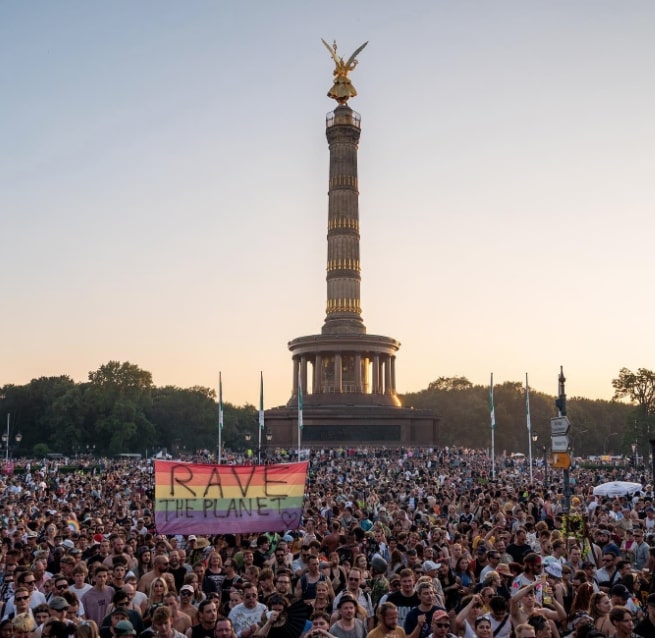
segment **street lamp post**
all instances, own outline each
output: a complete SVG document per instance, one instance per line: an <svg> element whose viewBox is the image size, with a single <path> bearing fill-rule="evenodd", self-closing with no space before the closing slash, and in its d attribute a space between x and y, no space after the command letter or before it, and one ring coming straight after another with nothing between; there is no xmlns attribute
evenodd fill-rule
<svg viewBox="0 0 655 638"><path fill-rule="evenodd" d="M544 489L547 489L548 481L548 469L547 450L547 446L544 444L542 447L543 452L544 464Z"/></svg>
<svg viewBox="0 0 655 638"><path fill-rule="evenodd" d="M637 467L637 443L633 442L631 445L632 452L632 456L633 470L636 471Z"/></svg>
<svg viewBox="0 0 655 638"><path fill-rule="evenodd" d="M267 444L266 447L266 456L265 454L266 463L270 463L269 452L270 444L273 438L273 436L272 432L270 428L267 428L266 433L265 435Z"/></svg>
<svg viewBox="0 0 655 638"><path fill-rule="evenodd" d="M6 432L2 434L1 438L3 443L5 446L5 459L7 464L9 460L10 444L10 413L8 413L6 423ZM22 434L19 432L15 434L14 439L17 445L19 445L23 438Z"/></svg>

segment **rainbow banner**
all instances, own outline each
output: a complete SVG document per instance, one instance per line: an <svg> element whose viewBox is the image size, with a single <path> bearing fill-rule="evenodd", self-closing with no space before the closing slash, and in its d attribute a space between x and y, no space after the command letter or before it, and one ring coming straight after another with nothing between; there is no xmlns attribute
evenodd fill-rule
<svg viewBox="0 0 655 638"><path fill-rule="evenodd" d="M155 461L155 523L159 534L204 534L253 533L297 529L301 521L308 462L287 464L255 465L240 466L234 465L212 465L165 461Z"/></svg>

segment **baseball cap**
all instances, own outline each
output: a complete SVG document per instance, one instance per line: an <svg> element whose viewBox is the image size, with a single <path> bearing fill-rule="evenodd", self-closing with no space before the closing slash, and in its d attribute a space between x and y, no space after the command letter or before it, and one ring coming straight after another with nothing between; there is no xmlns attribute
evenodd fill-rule
<svg viewBox="0 0 655 638"><path fill-rule="evenodd" d="M432 623L436 620L447 619L449 619L449 615L446 611L441 609L437 609L433 614L432 619Z"/></svg>
<svg viewBox="0 0 655 638"><path fill-rule="evenodd" d="M196 541L197 539L196 535L190 535L187 537L187 541Z"/></svg>
<svg viewBox="0 0 655 638"><path fill-rule="evenodd" d="M630 598L630 593L627 587L621 583L617 583L611 588L610 595L613 596L619 596L625 599Z"/></svg>
<svg viewBox="0 0 655 638"><path fill-rule="evenodd" d="M48 607L54 610L58 611L62 611L68 608L69 604L66 599L60 596L53 596L48 602Z"/></svg>
<svg viewBox="0 0 655 638"><path fill-rule="evenodd" d="M550 562L545 568L545 572L551 576L555 578L562 578L562 565L558 562Z"/></svg>
<svg viewBox="0 0 655 638"><path fill-rule="evenodd" d="M136 635L136 632L131 622L127 620L122 620L117 623L114 627L114 632L116 636L121 636Z"/></svg>

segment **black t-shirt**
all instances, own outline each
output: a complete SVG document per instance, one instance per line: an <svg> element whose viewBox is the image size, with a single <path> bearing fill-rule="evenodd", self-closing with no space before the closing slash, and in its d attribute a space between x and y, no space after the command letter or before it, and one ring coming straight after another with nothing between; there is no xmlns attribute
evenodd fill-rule
<svg viewBox="0 0 655 638"><path fill-rule="evenodd" d="M198 624L191 627L191 638L214 638L214 628L207 629L203 628L202 624Z"/></svg>
<svg viewBox="0 0 655 638"><path fill-rule="evenodd" d="M513 543L507 546L506 551L512 558L517 563L523 564L524 559L527 554L532 552L532 548L527 543L523 545L518 545Z"/></svg>
<svg viewBox="0 0 655 638"><path fill-rule="evenodd" d="M655 623L654 625L648 616L635 627L634 632L638 635L644 638L652 638L655 634Z"/></svg>
<svg viewBox="0 0 655 638"><path fill-rule="evenodd" d="M404 627L406 618L410 610L418 606L420 602L418 594L414 592L411 596L406 596L400 591L391 593L387 598L387 601L393 603L398 609L398 627Z"/></svg>

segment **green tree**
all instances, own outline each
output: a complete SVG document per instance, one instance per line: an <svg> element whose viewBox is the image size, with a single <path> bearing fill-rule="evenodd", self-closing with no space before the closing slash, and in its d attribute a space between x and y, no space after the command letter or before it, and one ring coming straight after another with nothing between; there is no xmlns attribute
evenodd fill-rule
<svg viewBox="0 0 655 638"><path fill-rule="evenodd" d="M612 380L615 399L627 399L636 408L634 412L627 416L623 442L624 451L631 447L632 443L637 443L639 454L647 459L649 448L649 440L651 436L651 432L655 431L655 372L641 367L635 372L624 367L620 370L617 378Z"/></svg>
<svg viewBox="0 0 655 638"><path fill-rule="evenodd" d="M214 390L200 386L184 389L173 386L154 389L152 404L145 413L156 428L155 445L161 448L165 448L174 453L185 448L189 452L201 448L216 449L218 414Z"/></svg>
<svg viewBox="0 0 655 638"><path fill-rule="evenodd" d="M90 421L90 430L95 432L97 442L96 446L99 452L112 453L143 451L153 446L155 437L155 428L145 415L146 410L151 406L153 385L151 373L140 369L138 366L125 362L110 361L94 372L89 372L89 382L85 388L84 394L87 411L85 420Z"/></svg>
<svg viewBox="0 0 655 638"><path fill-rule="evenodd" d="M624 367L619 372L618 378L612 380L612 385L615 391L614 396L615 399L623 399L628 398L632 404L636 404L645 416L655 413L655 372L643 368L639 368L636 373Z"/></svg>
<svg viewBox="0 0 655 638"><path fill-rule="evenodd" d="M428 385L428 391L450 391L469 390L474 386L466 377L460 376L456 376L454 377L440 377Z"/></svg>

